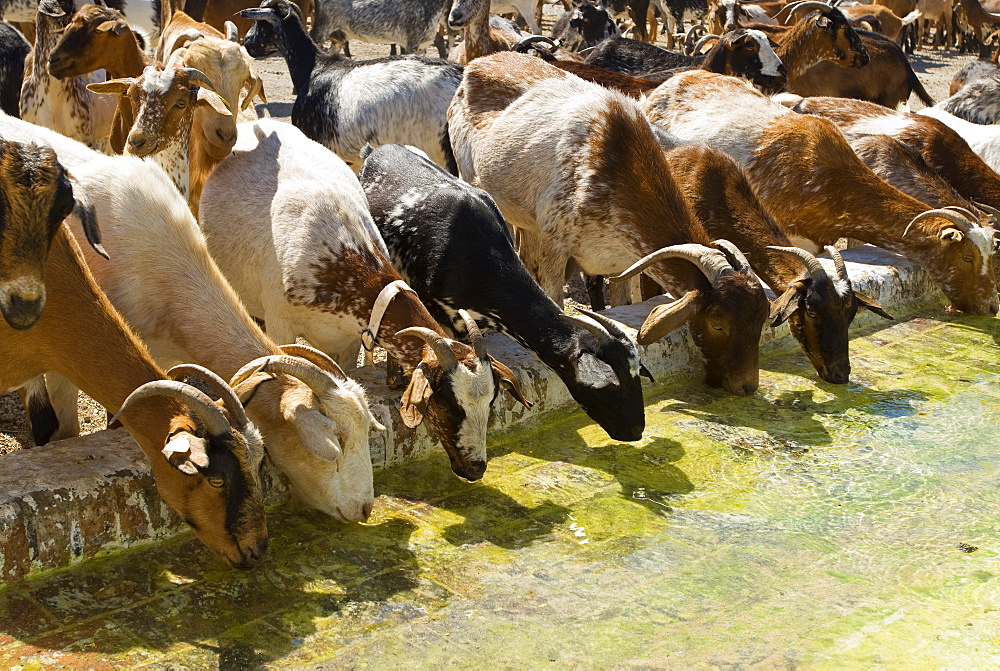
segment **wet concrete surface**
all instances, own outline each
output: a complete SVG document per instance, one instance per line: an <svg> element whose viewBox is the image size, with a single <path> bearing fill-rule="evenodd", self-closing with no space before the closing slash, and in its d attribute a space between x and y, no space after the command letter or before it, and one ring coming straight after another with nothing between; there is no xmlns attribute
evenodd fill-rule
<svg viewBox="0 0 1000 671"><path fill-rule="evenodd" d="M692 380L649 395L646 436L640 444L616 444L580 413L566 413L491 445L490 467L482 483L468 484L452 476L442 454L376 473L376 513L363 525L341 524L290 503L270 514L271 550L259 568L240 572L222 567L188 533L175 540L53 572L0 591L0 668L82 667L227 668L335 666L357 668L447 667L556 668L743 666L787 667L984 668L1000 664L1000 544L996 541L1000 348L1000 321L952 316L938 310L852 340L855 373L850 386L819 384L799 349L775 350L763 359L761 392L749 399L727 396Z"/></svg>

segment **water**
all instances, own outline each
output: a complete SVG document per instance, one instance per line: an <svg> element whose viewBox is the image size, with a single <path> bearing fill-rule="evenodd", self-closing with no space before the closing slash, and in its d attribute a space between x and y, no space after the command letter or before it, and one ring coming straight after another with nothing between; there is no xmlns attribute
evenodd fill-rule
<svg viewBox="0 0 1000 671"><path fill-rule="evenodd" d="M628 667L761 666L926 668L996 666L1000 661L1000 543L997 539L1000 393L998 322L931 314L853 340L854 383L841 387L819 383L797 349L766 356L759 395L737 399L692 382L662 389L648 404L646 436L640 444L616 444L579 412L511 435L494 445L485 481L470 485L451 476L443 455L376 474L377 511L368 525L343 525L290 505L271 516L272 549L262 567L248 573L221 568L190 538L53 574L0 594L0 665L142 663L174 667L337 664L359 667Z"/></svg>

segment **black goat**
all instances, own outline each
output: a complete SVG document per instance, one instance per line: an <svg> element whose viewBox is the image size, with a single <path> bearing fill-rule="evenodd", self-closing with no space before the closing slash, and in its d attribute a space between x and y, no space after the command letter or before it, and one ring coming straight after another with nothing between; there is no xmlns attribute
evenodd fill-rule
<svg viewBox="0 0 1000 671"><path fill-rule="evenodd" d="M32 47L18 30L6 22L0 22L0 107L6 114L20 118L19 101L24 72L25 59Z"/></svg>
<svg viewBox="0 0 1000 671"><path fill-rule="evenodd" d="M586 1L570 11L564 12L557 20L550 35L559 42L561 47L570 51L576 51L595 46L605 39L620 35L620 30L607 10Z"/></svg>
<svg viewBox="0 0 1000 671"><path fill-rule="evenodd" d="M239 15L256 21L245 36L244 45L252 56L259 58L279 52L284 56L297 94L292 110L292 123L312 139L328 147L357 170L359 153L365 144L405 143L418 147L440 164L457 173L447 129L447 109L462 77L462 67L444 60L419 56L393 56L365 61L354 61L341 55L323 52L306 33L299 8L287 0L265 0L260 7L242 10Z"/></svg>
<svg viewBox="0 0 1000 671"><path fill-rule="evenodd" d="M640 440L645 425L640 374L650 375L640 363L637 346L614 321L589 311L584 317L567 317L529 274L515 252L508 227L495 203L486 193L459 180L409 149L398 145L380 147L369 154L358 176L369 200L370 210L390 253L390 261L417 292L436 321L462 335L467 330L457 308L465 307L481 326L493 327L520 342L560 376L576 401L614 440Z"/></svg>

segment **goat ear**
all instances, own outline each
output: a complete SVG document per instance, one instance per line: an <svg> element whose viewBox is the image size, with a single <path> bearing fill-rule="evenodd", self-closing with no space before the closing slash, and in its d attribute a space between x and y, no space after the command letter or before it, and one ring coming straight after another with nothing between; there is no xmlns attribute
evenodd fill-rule
<svg viewBox="0 0 1000 671"><path fill-rule="evenodd" d="M341 459L343 453L341 445L336 436L337 426L335 422L318 411L303 405L297 405L293 411L296 427L303 446L312 454L325 461L336 462Z"/></svg>
<svg viewBox="0 0 1000 671"><path fill-rule="evenodd" d="M210 107L223 116L232 116L228 102L220 95L204 87L197 87L195 105L202 107Z"/></svg>
<svg viewBox="0 0 1000 671"><path fill-rule="evenodd" d="M423 420L427 404L433 393L430 383L421 368L417 367L413 372L410 382L401 399L401 414L404 424L410 428L416 428Z"/></svg>
<svg viewBox="0 0 1000 671"><path fill-rule="evenodd" d="M694 291L690 291L678 300L666 305L656 306L650 313L640 328L637 340L638 344L643 345L654 343L680 327L688 321L697 313L698 307L695 300L698 294Z"/></svg>
<svg viewBox="0 0 1000 671"><path fill-rule="evenodd" d="M885 311L882 306L877 303L865 294L854 289L854 293L861 307L865 308L886 319L893 321L894 317Z"/></svg>
<svg viewBox="0 0 1000 671"><path fill-rule="evenodd" d="M771 321L771 327L777 327L783 323L800 307L799 302L805 292L805 287L797 281L772 303L769 318Z"/></svg>
<svg viewBox="0 0 1000 671"><path fill-rule="evenodd" d="M120 36L128 27L124 21L118 20L104 21L95 28L95 32L101 33L112 32L117 36Z"/></svg>
<svg viewBox="0 0 1000 671"><path fill-rule="evenodd" d="M500 385L504 389L518 402L522 404L525 408L530 409L533 404L524 397L517 378L507 366L497 361L490 357L491 366L498 375L500 379Z"/></svg>
<svg viewBox="0 0 1000 671"><path fill-rule="evenodd" d="M939 241L942 245L948 245L954 243L961 242L964 238L964 234L960 231L958 229L949 227L942 230L938 235Z"/></svg>
<svg viewBox="0 0 1000 671"><path fill-rule="evenodd" d="M168 441L163 449L162 453L169 463L183 473L190 475L196 475L199 471L199 467L207 467L209 463L204 439L185 431L175 435Z"/></svg>
<svg viewBox="0 0 1000 671"><path fill-rule="evenodd" d="M107 94L124 95L135 80L131 78L122 78L120 79L114 79L103 82L97 82L86 85L89 91L101 94Z"/></svg>
<svg viewBox="0 0 1000 671"><path fill-rule="evenodd" d="M245 406L249 404L259 387L266 382L275 379L274 375L267 373L256 373L234 387L234 391L241 404Z"/></svg>

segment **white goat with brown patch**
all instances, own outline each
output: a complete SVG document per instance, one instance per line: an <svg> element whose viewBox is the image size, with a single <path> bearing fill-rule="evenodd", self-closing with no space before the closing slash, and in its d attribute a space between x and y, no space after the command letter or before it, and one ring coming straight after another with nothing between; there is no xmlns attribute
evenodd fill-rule
<svg viewBox="0 0 1000 671"><path fill-rule="evenodd" d="M512 371L489 356L474 324L470 327L473 347L448 338L412 290L398 289L401 278L388 260L389 254L369 212L365 194L352 172L342 160L289 124L268 120L240 124L235 152L222 162L206 183L201 204L201 222L211 251L254 317L262 318L271 337L289 341L300 335L347 365L356 362L363 331L369 333L368 347L376 341L413 376L402 400L401 414L407 426L414 428L426 417L448 453L455 473L472 481L482 477L486 468L486 434L491 405L502 386L528 408Z"/></svg>

